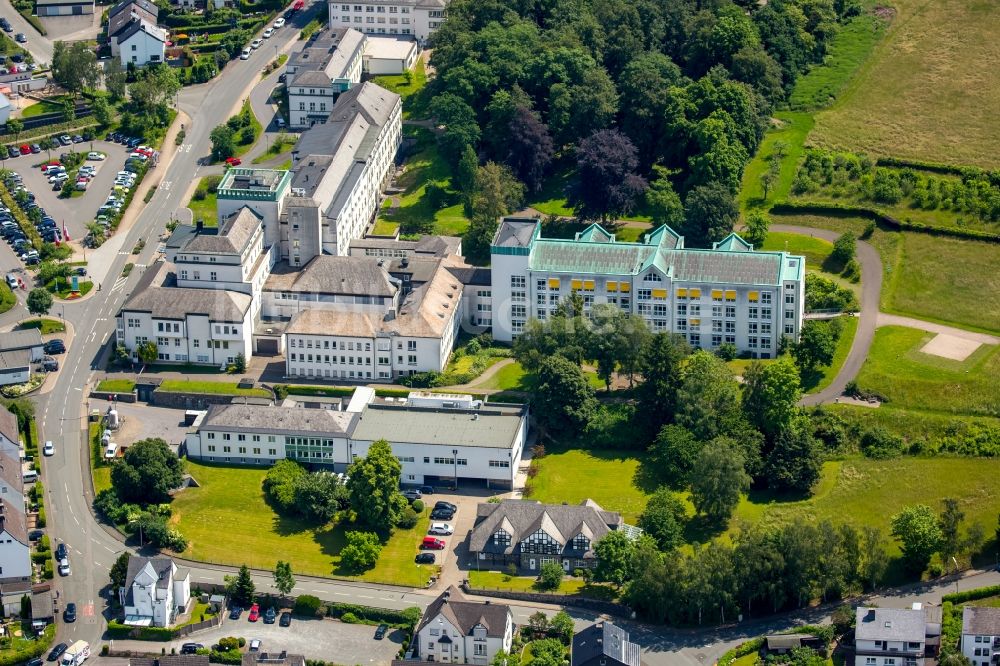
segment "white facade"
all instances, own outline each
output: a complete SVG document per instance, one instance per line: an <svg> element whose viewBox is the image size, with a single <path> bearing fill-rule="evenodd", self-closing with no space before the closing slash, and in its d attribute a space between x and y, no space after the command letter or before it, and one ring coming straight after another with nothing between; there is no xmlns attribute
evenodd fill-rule
<svg viewBox="0 0 1000 666"><path fill-rule="evenodd" d="M23 502L20 507L16 507L5 498L0 504L1 511L0 518L0 581L17 581L30 580L32 574L29 542L27 538L25 516L23 512Z"/></svg>
<svg viewBox="0 0 1000 666"><path fill-rule="evenodd" d="M711 250L684 249L682 238L664 226L652 233L645 243L617 243L611 234L594 225L573 240L552 240L540 238L540 220L506 218L500 225L491 250L492 288L490 309L494 339L508 342L522 332L529 319L545 320L565 298L576 292L584 299L585 312L597 304L608 303L645 320L653 332L669 331L684 335L694 348L714 349L727 342L760 358L775 358L781 336L797 339L803 319L805 258L780 252L755 252L734 234Z"/></svg>
<svg viewBox="0 0 1000 666"><path fill-rule="evenodd" d="M112 39L113 55L120 58L123 66L130 64L138 67L151 63L160 63L164 61L165 45L167 38L166 30L142 20L138 20L135 29L126 29L117 39Z"/></svg>
<svg viewBox="0 0 1000 666"><path fill-rule="evenodd" d="M343 0L328 0L329 23L331 27L352 27L369 35L396 35L411 36L423 44L445 19L447 3L443 0L367 0L347 2Z"/></svg>
<svg viewBox="0 0 1000 666"><path fill-rule="evenodd" d="M367 40L364 56L364 71L371 76L390 75L398 75L411 69L415 63L418 56L417 43L411 39L403 37L387 37L371 35Z"/></svg>
<svg viewBox="0 0 1000 666"><path fill-rule="evenodd" d="M508 606L489 601L471 602L453 585L429 605L418 627L415 638L416 656L423 662L489 665L499 651L510 652L514 627L512 614Z"/></svg>
<svg viewBox="0 0 1000 666"><path fill-rule="evenodd" d="M363 70L366 37L356 29L327 29L319 34L301 51L293 55L286 66L289 119L289 127L303 130L318 122L324 122L332 110L335 102L339 95L360 83Z"/></svg>
<svg viewBox="0 0 1000 666"><path fill-rule="evenodd" d="M125 624L137 626L169 627L173 623L176 615L185 611L190 600L190 576L186 569L182 571L168 558L146 558L131 556L126 586L120 590L121 598L125 613Z"/></svg>
<svg viewBox="0 0 1000 666"><path fill-rule="evenodd" d="M856 609L855 657L855 666L924 666L927 628L925 611L917 603L912 609L872 608L860 607Z"/></svg>
<svg viewBox="0 0 1000 666"><path fill-rule="evenodd" d="M972 666L993 666L1000 655L1000 608L982 606L982 607L965 606L963 610L963 624L961 640L961 652L970 662Z"/></svg>

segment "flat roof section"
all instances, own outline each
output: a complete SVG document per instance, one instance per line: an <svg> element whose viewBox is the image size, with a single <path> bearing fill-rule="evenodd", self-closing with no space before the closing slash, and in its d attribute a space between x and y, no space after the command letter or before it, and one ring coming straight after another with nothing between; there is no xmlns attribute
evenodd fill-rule
<svg viewBox="0 0 1000 666"><path fill-rule="evenodd" d="M373 441L384 439L394 443L405 443L431 445L511 449L525 414L524 406L498 405L487 405L479 410L431 409L419 408L395 407L370 403L362 413L352 434L352 439Z"/></svg>
<svg viewBox="0 0 1000 666"><path fill-rule="evenodd" d="M241 168L237 167L228 169L218 187L218 199L252 199L276 201L281 197L291 180L291 173L286 170Z"/></svg>

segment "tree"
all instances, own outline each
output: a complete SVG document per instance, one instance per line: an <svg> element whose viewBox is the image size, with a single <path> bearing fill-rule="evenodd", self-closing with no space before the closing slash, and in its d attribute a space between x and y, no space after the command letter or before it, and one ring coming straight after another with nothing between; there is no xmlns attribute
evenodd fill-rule
<svg viewBox="0 0 1000 666"><path fill-rule="evenodd" d="M38 287L30 291L26 299L26 305L30 313L36 315L44 315L48 313L53 303L53 295L43 288Z"/></svg>
<svg viewBox="0 0 1000 666"><path fill-rule="evenodd" d="M647 205L652 214L654 228L665 224L675 230L682 229L684 221L684 207L670 180L671 171L660 165L653 165L653 172L656 176L651 182L645 196Z"/></svg>
<svg viewBox="0 0 1000 666"><path fill-rule="evenodd" d="M62 106L63 122L72 122L76 116L76 109L74 100L67 98L62 101Z"/></svg>
<svg viewBox="0 0 1000 666"><path fill-rule="evenodd" d="M347 486L352 506L357 513L360 521L381 532L388 533L398 520L407 504L406 500L399 491L401 464L386 440L382 439L372 443L365 457L354 462L349 468Z"/></svg>
<svg viewBox="0 0 1000 666"><path fill-rule="evenodd" d="M348 531L345 536L347 544L341 551L341 564L347 571L358 572L368 570L375 566L381 553L382 545L378 537L374 532Z"/></svg>
<svg viewBox="0 0 1000 666"><path fill-rule="evenodd" d="M838 237L834 244L833 249L830 255L831 260L842 266L846 266L848 262L854 259L856 254L856 238L851 232L846 232Z"/></svg>
<svg viewBox="0 0 1000 666"><path fill-rule="evenodd" d="M528 621L529 626L536 636L547 633L549 629L549 620L547 615L542 611L537 611L529 616Z"/></svg>
<svg viewBox="0 0 1000 666"><path fill-rule="evenodd" d="M686 520L686 511L683 503L669 488L661 487L652 495L639 519L639 526L650 536L655 540L659 548L664 551L669 551L680 545L683 541L683 531Z"/></svg>
<svg viewBox="0 0 1000 666"><path fill-rule="evenodd" d="M584 219L613 219L631 211L637 198L645 192L647 185L645 179L635 173L638 163L636 148L626 136L617 130L600 130L580 142L576 149L577 170L573 181L570 185L567 194L576 215Z"/></svg>
<svg viewBox="0 0 1000 666"><path fill-rule="evenodd" d="M675 422L689 430L695 438L703 441L708 440L728 431L740 417L739 387L731 370L721 359L706 350L698 350L689 357L677 395Z"/></svg>
<svg viewBox="0 0 1000 666"><path fill-rule="evenodd" d="M465 151L466 146L475 147L479 140L481 132L476 119L476 113L460 96L447 92L435 96L429 109L430 113L445 130L438 135L438 141L442 154L450 164L456 165Z"/></svg>
<svg viewBox="0 0 1000 666"><path fill-rule="evenodd" d="M155 342L150 340L138 345L135 351L139 360L145 364L150 364L155 362L158 358L158 348Z"/></svg>
<svg viewBox="0 0 1000 666"><path fill-rule="evenodd" d="M559 589L564 573L565 573L561 565L555 562L547 562L541 566L539 577L539 587L543 590L551 591Z"/></svg>
<svg viewBox="0 0 1000 666"><path fill-rule="evenodd" d="M234 358L234 361L232 365L232 370L236 373L244 373L246 370L246 358L243 352L239 352Z"/></svg>
<svg viewBox="0 0 1000 666"><path fill-rule="evenodd" d="M804 323L801 331L799 341L791 347L791 353L803 376L812 373L820 366L829 366L832 362L836 347L836 341L829 326L824 322L813 320Z"/></svg>
<svg viewBox="0 0 1000 666"><path fill-rule="evenodd" d="M101 69L96 57L96 53L84 41L70 42L56 41L53 45L51 68L53 79L68 91L74 95L78 94L87 88L94 88L101 79Z"/></svg>
<svg viewBox="0 0 1000 666"><path fill-rule="evenodd" d="M273 574L275 588L285 597L294 589L296 582L293 575L291 563L280 560L278 560L275 567Z"/></svg>
<svg viewBox="0 0 1000 666"><path fill-rule="evenodd" d="M691 484L691 496L696 510L714 522L721 523L729 518L739 501L740 495L749 488L750 478L744 467L744 458L737 445L730 438L720 437L709 442L704 446L695 461Z"/></svg>
<svg viewBox="0 0 1000 666"><path fill-rule="evenodd" d="M18 138L21 131L22 132L24 128L24 125L22 120L18 118L9 118L6 124L7 132L15 134L15 142Z"/></svg>
<svg viewBox="0 0 1000 666"><path fill-rule="evenodd" d="M744 239L749 243L753 245L755 249L760 249L766 241L770 221L764 213L758 210L754 210L748 214L743 235Z"/></svg>
<svg viewBox="0 0 1000 666"><path fill-rule="evenodd" d="M214 127L210 134L210 140L212 145L211 150L212 159L217 161L225 159L232 156L236 150L235 134L234 130L225 124Z"/></svg>
<svg viewBox="0 0 1000 666"><path fill-rule="evenodd" d="M113 58L107 62L105 69L105 87L114 100L119 101L124 100L126 93L127 73L123 67L119 58Z"/></svg>
<svg viewBox="0 0 1000 666"><path fill-rule="evenodd" d="M298 512L320 525L324 525L332 520L338 511L349 506L349 495L347 489L338 476L327 473L313 473L304 476L296 481L294 488L294 505Z"/></svg>
<svg viewBox="0 0 1000 666"><path fill-rule="evenodd" d="M278 461L268 469L262 484L265 496L269 502L273 504L279 512L297 512L296 497L296 489L302 479L308 475L304 467L293 459L283 459Z"/></svg>
<svg viewBox="0 0 1000 666"><path fill-rule="evenodd" d="M812 433L810 420L804 416L796 419L781 429L776 435L773 448L767 458L765 473L769 487L774 489L807 492L818 482L821 473L823 459L817 443Z"/></svg>
<svg viewBox="0 0 1000 666"><path fill-rule="evenodd" d="M94 117L101 126L108 126L114 121L114 111L107 99L103 96L96 96L92 103L92 108Z"/></svg>
<svg viewBox="0 0 1000 666"><path fill-rule="evenodd" d="M543 359L539 365L534 393L534 406L535 416L540 426L547 431L556 431L566 435L571 435L582 430L594 413L597 405L593 387L589 384L580 367L564 357L556 355Z"/></svg>
<svg viewBox="0 0 1000 666"><path fill-rule="evenodd" d="M554 156L554 147L548 128L530 108L518 106L513 113L508 126L505 143L506 147L505 162L517 177L532 191L538 191Z"/></svg>
<svg viewBox="0 0 1000 666"><path fill-rule="evenodd" d="M801 396L799 374L793 362L785 355L769 363L752 362L743 373L742 396L743 413L751 424L772 439L780 432L787 430L797 410L797 403Z"/></svg>
<svg viewBox="0 0 1000 666"><path fill-rule="evenodd" d="M552 617L550 624L550 633L554 634L565 646L570 644L575 633L575 625L572 618L565 610L561 610Z"/></svg>
<svg viewBox="0 0 1000 666"><path fill-rule="evenodd" d="M662 427L656 438L649 448L649 460L650 466L661 479L675 486L681 486L686 484L702 445L689 430L682 426L674 424L667 424Z"/></svg>
<svg viewBox="0 0 1000 666"><path fill-rule="evenodd" d="M923 505L908 506L891 518L892 534L901 544L904 562L911 572L918 573L925 570L931 557L940 547L943 535L937 519L930 507Z"/></svg>
<svg viewBox="0 0 1000 666"><path fill-rule="evenodd" d="M635 542L622 531L611 531L598 541L594 547L597 563L595 571L595 580L614 583L619 589L630 577L635 550Z"/></svg>
<svg viewBox="0 0 1000 666"><path fill-rule="evenodd" d="M972 666L971 661L963 654L955 652L944 656L939 660L939 666Z"/></svg>
<svg viewBox="0 0 1000 666"><path fill-rule="evenodd" d="M166 109L166 104L180 90L180 83L174 69L164 64L146 66L137 72L136 80L129 88L131 100L137 112L146 115L160 117Z"/></svg>
<svg viewBox="0 0 1000 666"><path fill-rule="evenodd" d="M227 590L232 603L243 607L247 607L252 604L256 590L248 565L242 564L236 577L226 576Z"/></svg>
<svg viewBox="0 0 1000 666"><path fill-rule="evenodd" d="M520 657L512 654L504 650L500 650L496 654L491 662L491 666L519 666L520 662Z"/></svg>
<svg viewBox="0 0 1000 666"><path fill-rule="evenodd" d="M117 596L119 589L126 585L127 579L128 564L131 554L127 551L123 551L116 559L110 570L110 578L113 595Z"/></svg>
<svg viewBox="0 0 1000 666"><path fill-rule="evenodd" d="M691 348L683 336L671 333L656 333L642 352L639 367L644 380L639 391L643 410L646 414L651 436L657 433L660 427L676 411L678 391L682 382L684 362L691 352Z"/></svg>
<svg viewBox="0 0 1000 666"><path fill-rule="evenodd" d="M123 458L113 466L111 473L112 486L120 499L125 502L131 502L143 505L164 503L171 501L170 492L181 485L183 464L162 438L150 438L136 442L126 450Z"/></svg>
<svg viewBox="0 0 1000 666"><path fill-rule="evenodd" d="M869 585L869 589L874 590L884 575L888 567L888 558L885 548L885 539L881 531L877 528L868 526L862 529L861 538L860 564L858 574L863 581Z"/></svg>
<svg viewBox="0 0 1000 666"><path fill-rule="evenodd" d="M685 200L685 219L682 231L686 239L686 243L693 247L709 247L712 242L720 241L731 233L738 218L739 210L734 197L728 188L716 182L698 185L689 191Z"/></svg>
<svg viewBox="0 0 1000 666"><path fill-rule="evenodd" d="M550 638L532 642L532 660L528 662L529 666L562 666L565 662L565 649L559 640Z"/></svg>
<svg viewBox="0 0 1000 666"><path fill-rule="evenodd" d="M486 262L489 258L489 247L501 217L520 207L524 196L524 187L514 176L508 167L492 162L488 162L475 170L474 189L468 195L471 220L469 229L466 234L466 244L468 248L468 256L478 261Z"/></svg>
<svg viewBox="0 0 1000 666"><path fill-rule="evenodd" d="M466 145L463 149L463 153L456 167L453 178L453 185L462 195L471 212L471 201L474 193L476 177L479 166L479 159L474 148L470 145Z"/></svg>
<svg viewBox="0 0 1000 666"><path fill-rule="evenodd" d="M949 560L962 551L961 525L965 518L965 513L961 510L958 499L945 497L942 501L943 508L938 518L938 522L941 534L940 547L940 555L946 566Z"/></svg>

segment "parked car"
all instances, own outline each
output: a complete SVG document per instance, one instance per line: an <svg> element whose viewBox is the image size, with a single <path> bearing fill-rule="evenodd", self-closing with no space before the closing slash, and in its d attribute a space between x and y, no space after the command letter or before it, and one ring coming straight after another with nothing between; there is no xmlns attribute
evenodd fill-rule
<svg viewBox="0 0 1000 666"><path fill-rule="evenodd" d="M250 48L248 47L242 50L240 57L241 60L247 60L249 59L252 52Z"/></svg>
<svg viewBox="0 0 1000 666"><path fill-rule="evenodd" d="M275 20L273 25L275 29L279 29L285 25L285 20L283 17L279 17L279 18Z"/></svg>
<svg viewBox="0 0 1000 666"><path fill-rule="evenodd" d="M72 142L75 143L80 143L84 142L84 139L82 135L73 135L72 138Z"/></svg>
<svg viewBox="0 0 1000 666"><path fill-rule="evenodd" d="M61 576L67 576L71 575L71 570L68 558L64 558L59 561L58 567L58 571Z"/></svg>
<svg viewBox="0 0 1000 666"><path fill-rule="evenodd" d="M36 143L35 143L30 146L30 152L33 154L38 154L40 153L42 149L40 144Z"/></svg>
<svg viewBox="0 0 1000 666"><path fill-rule="evenodd" d="M235 606L231 608L229 617L231 620L235 620L239 619L243 611L243 608L239 606Z"/></svg>
<svg viewBox="0 0 1000 666"><path fill-rule="evenodd" d="M255 50L259 48L263 44L262 40L258 38L259 39L254 39L251 43L251 48Z"/></svg>
<svg viewBox="0 0 1000 666"><path fill-rule="evenodd" d="M50 456L54 455L55 450L53 442L51 440L47 440L44 444L43 449L43 455Z"/></svg>
<svg viewBox="0 0 1000 666"><path fill-rule="evenodd" d="M68 135L62 135L58 137L58 141L64 146L68 146L72 144L72 138Z"/></svg>
<svg viewBox="0 0 1000 666"><path fill-rule="evenodd" d="M432 523L427 534L448 536L453 534L454 530L452 526L446 523L436 522L437 523Z"/></svg>
<svg viewBox="0 0 1000 666"><path fill-rule="evenodd" d="M434 487L429 485L419 486L419 491L424 495L429 495L434 493Z"/></svg>
<svg viewBox="0 0 1000 666"><path fill-rule="evenodd" d="M47 354L55 354L64 353L66 349L64 342L60 339L54 339L46 342L43 346L43 351Z"/></svg>
<svg viewBox="0 0 1000 666"><path fill-rule="evenodd" d="M29 532L28 535L29 541L35 542L40 540L43 535L44 537L44 530L36 529Z"/></svg>
<svg viewBox="0 0 1000 666"><path fill-rule="evenodd" d="M430 536L428 536L423 538L421 544L421 548L427 550L444 550L446 547L446 542L442 539Z"/></svg>
<svg viewBox="0 0 1000 666"><path fill-rule="evenodd" d="M261 639L251 639L249 643L249 652L257 652L261 651L262 643Z"/></svg>
<svg viewBox="0 0 1000 666"><path fill-rule="evenodd" d="M279 621L279 626L284 627L289 627L292 621L292 614L286 611L281 614Z"/></svg>
<svg viewBox="0 0 1000 666"><path fill-rule="evenodd" d="M388 630L388 625L384 623L379 624L375 632L374 637L375 640L383 640Z"/></svg>
<svg viewBox="0 0 1000 666"><path fill-rule="evenodd" d="M422 494L419 490L409 489L402 492L402 494L408 501L413 502L422 498Z"/></svg>
<svg viewBox="0 0 1000 666"><path fill-rule="evenodd" d="M273 34L274 33L274 29L270 27L267 27L262 34L262 38L266 39L270 38Z"/></svg>
<svg viewBox="0 0 1000 666"><path fill-rule="evenodd" d="M64 622L70 623L75 622L77 614L76 604L72 602L66 604L63 615Z"/></svg>
<svg viewBox="0 0 1000 666"><path fill-rule="evenodd" d="M434 509L448 509L452 511L452 512L456 512L458 507L454 504L443 500L439 500L434 504Z"/></svg>
<svg viewBox="0 0 1000 666"><path fill-rule="evenodd" d="M105 159L105 155L102 153L96 151L92 151L87 153L87 160L97 161L101 161Z"/></svg>
<svg viewBox="0 0 1000 666"><path fill-rule="evenodd" d="M28 39L24 33L17 33L15 37L15 40L19 43L27 43Z"/></svg>
<svg viewBox="0 0 1000 666"><path fill-rule="evenodd" d="M252 622L256 622L260 617L260 612L259 605L255 602L251 607L248 617L248 621Z"/></svg>
<svg viewBox="0 0 1000 666"><path fill-rule="evenodd" d="M453 510L445 508L436 508L431 512L430 519L435 520L447 521L453 519L455 514Z"/></svg>
<svg viewBox="0 0 1000 666"><path fill-rule="evenodd" d="M225 161L228 166L237 166L241 164L241 159L237 157L228 157Z"/></svg>
<svg viewBox="0 0 1000 666"><path fill-rule="evenodd" d="M0 20L0 27L6 32L12 32L12 27L8 20L3 16Z"/></svg>
<svg viewBox="0 0 1000 666"><path fill-rule="evenodd" d="M12 146L6 146L7 153L9 158L14 158L18 157L21 153L16 147Z"/></svg>
<svg viewBox="0 0 1000 666"><path fill-rule="evenodd" d="M263 616L263 622L266 624L272 624L275 622L277 614L273 607L268 607Z"/></svg>
<svg viewBox="0 0 1000 666"><path fill-rule="evenodd" d="M47 661L52 662L57 661L62 655L69 646L65 643L59 643L52 648L47 657Z"/></svg>
<svg viewBox="0 0 1000 666"><path fill-rule="evenodd" d="M53 372L58 371L59 367L58 361L54 359L49 358L42 361L42 369L47 372ZM45 454L48 455L53 455L51 454Z"/></svg>
<svg viewBox="0 0 1000 666"><path fill-rule="evenodd" d="M180 654L196 654L197 650L205 648L202 644L198 643L184 643L180 650Z"/></svg>
<svg viewBox="0 0 1000 666"><path fill-rule="evenodd" d="M416 555L415 559L415 563L420 564L434 564L436 559L434 553L427 552L423 552Z"/></svg>
<svg viewBox="0 0 1000 666"><path fill-rule="evenodd" d="M21 155L25 155L33 153L32 148L32 147L26 144L20 146L19 150Z"/></svg>

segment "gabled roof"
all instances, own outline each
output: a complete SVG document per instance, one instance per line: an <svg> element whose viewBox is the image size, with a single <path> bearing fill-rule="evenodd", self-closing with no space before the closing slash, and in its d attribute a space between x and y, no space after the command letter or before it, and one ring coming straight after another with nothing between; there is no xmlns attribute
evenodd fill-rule
<svg viewBox="0 0 1000 666"><path fill-rule="evenodd" d="M389 275L374 257L360 257L320 255L313 258L303 268L291 267L283 262L275 267L264 285L264 291L301 292L344 295L394 297L399 288L390 280Z"/></svg>
<svg viewBox="0 0 1000 666"><path fill-rule="evenodd" d="M547 504L526 500L505 500L497 504L486 503L478 505L476 523L470 535L469 548L472 552L512 553L518 548L519 543L541 528L552 538L570 548L573 537L580 533L584 524L590 530L591 548L587 553L592 556L593 545L611 530L620 528L624 523L619 513L606 511L589 499L579 505ZM506 547L493 543L492 536L501 525L508 526L503 528L512 535L511 545Z"/></svg>
<svg viewBox="0 0 1000 666"><path fill-rule="evenodd" d="M17 417L5 407L0 404L0 435L2 435L12 443L16 445L19 441L19 433Z"/></svg>
<svg viewBox="0 0 1000 666"><path fill-rule="evenodd" d="M167 31L142 18L138 18L133 20L124 27L120 31L115 38L119 44L123 44L134 36L141 33L147 35L157 41L164 43L167 41Z"/></svg>
<svg viewBox="0 0 1000 666"><path fill-rule="evenodd" d="M720 241L713 243L713 250L721 251L744 252L748 252L753 251L753 245L744 240L744 239L734 232L732 232L727 237Z"/></svg>
<svg viewBox="0 0 1000 666"><path fill-rule="evenodd" d="M33 328L5 332L0 338L0 351L5 351L25 349L29 349L35 347L41 347L43 343L39 329Z"/></svg>
<svg viewBox="0 0 1000 666"><path fill-rule="evenodd" d="M577 242L614 242L615 236L606 230L599 224L593 223L584 230L574 235Z"/></svg>
<svg viewBox="0 0 1000 666"><path fill-rule="evenodd" d="M855 636L856 640L882 640L916 642L923 642L926 636L927 624L926 615L924 609L901 609L860 607L856 608L856 627Z"/></svg>
<svg viewBox="0 0 1000 666"><path fill-rule="evenodd" d="M215 234L199 232L178 251L226 254L240 254L246 247L253 235L261 224L262 220L249 206L244 206L223 221Z"/></svg>
<svg viewBox="0 0 1000 666"><path fill-rule="evenodd" d="M962 633L970 635L1000 636L1000 608L990 607L964 606L963 611L963 616Z"/></svg>
<svg viewBox="0 0 1000 666"><path fill-rule="evenodd" d="M452 625L463 635L470 636L477 625L485 628L488 637L501 638L505 636L508 623L512 616L508 605L489 602L470 602L459 589L452 584L427 607L416 631L418 633L425 627L441 617Z"/></svg>
<svg viewBox="0 0 1000 666"><path fill-rule="evenodd" d="M252 299L250 295L228 290L216 289L185 288L169 286L172 282L169 270L173 265L160 261L148 268L141 278L132 295L120 309L118 313L133 312L148 312L154 318L162 319L183 320L189 315L205 315L213 322L242 323L250 307ZM206 264L206 271L212 265Z"/></svg>
<svg viewBox="0 0 1000 666"><path fill-rule="evenodd" d="M148 0L123 0L111 8L108 13L109 19L114 17L124 10L135 8L144 11L153 15L154 19L158 16L158 8L155 3Z"/></svg>
<svg viewBox="0 0 1000 666"><path fill-rule="evenodd" d="M0 506L2 506L2 512L0 512L0 530L4 530L17 541L23 545L29 545L27 530L26 516L22 507L17 507L11 502L6 499L0 499Z"/></svg>
<svg viewBox="0 0 1000 666"><path fill-rule="evenodd" d="M0 448L0 478L7 485L23 496L23 478L21 469L20 454L19 450L12 445L3 444ZM17 442L16 435L13 441Z"/></svg>
<svg viewBox="0 0 1000 666"><path fill-rule="evenodd" d="M138 576L144 572L156 581L156 587L160 589L166 589L170 582L173 564L171 558L159 557L149 558L133 555L129 557L126 579L126 587L131 588Z"/></svg>
<svg viewBox="0 0 1000 666"><path fill-rule="evenodd" d="M143 19L152 24L157 23L158 13L158 7L153 3L146 0L126 0L109 9L108 32L109 37L114 38L129 23L134 20Z"/></svg>
<svg viewBox="0 0 1000 666"><path fill-rule="evenodd" d="M639 645L629 640L629 634L623 629L608 621L593 625L575 634L572 643L571 666L588 663L596 659L601 659L601 663L605 663L604 659L610 659L617 663L629 666L639 666L641 661Z"/></svg>

